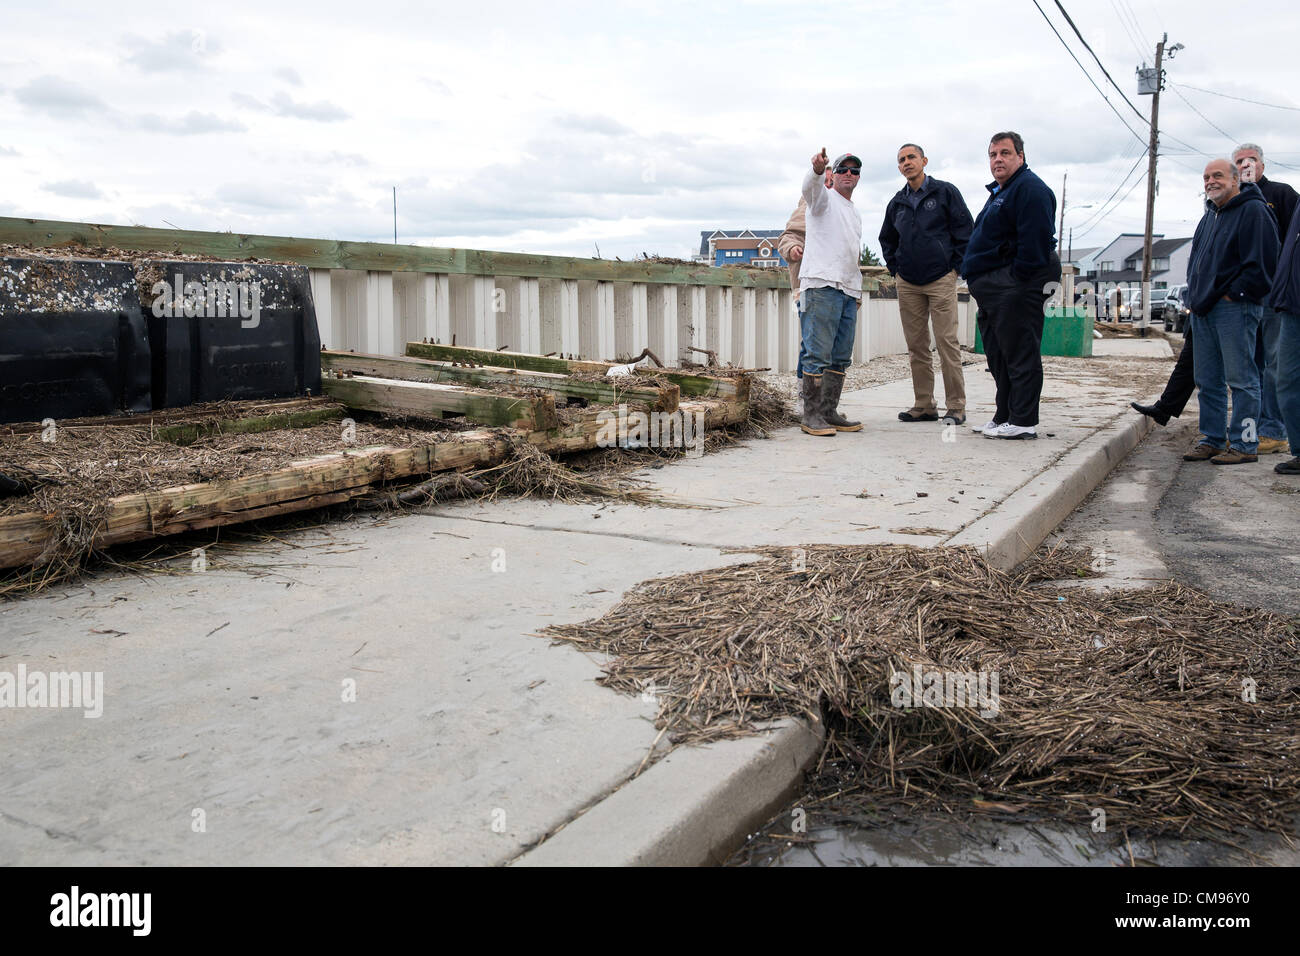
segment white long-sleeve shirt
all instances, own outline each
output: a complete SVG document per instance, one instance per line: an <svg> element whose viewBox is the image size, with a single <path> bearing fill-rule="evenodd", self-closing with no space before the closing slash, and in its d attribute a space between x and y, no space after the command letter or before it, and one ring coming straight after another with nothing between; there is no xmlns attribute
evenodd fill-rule
<svg viewBox="0 0 1300 956"><path fill-rule="evenodd" d="M806 201L806 236L800 274L800 294L809 288L833 287L856 299L862 296L862 280L859 266L862 226L860 214L852 202L834 190L825 188L823 175L815 174L810 165L802 185L802 193Z"/></svg>

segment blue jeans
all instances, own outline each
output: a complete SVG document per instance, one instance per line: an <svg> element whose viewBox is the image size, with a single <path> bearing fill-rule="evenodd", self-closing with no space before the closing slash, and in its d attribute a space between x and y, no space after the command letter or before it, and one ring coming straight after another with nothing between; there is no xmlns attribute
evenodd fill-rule
<svg viewBox="0 0 1300 956"><path fill-rule="evenodd" d="M1285 438L1288 433L1285 428L1280 410L1277 392L1278 379L1278 338L1281 324L1279 314L1271 307L1263 306L1256 348L1256 361L1261 371L1261 412L1258 432L1260 436L1276 439Z"/></svg>
<svg viewBox="0 0 1300 956"><path fill-rule="evenodd" d="M800 313L801 327L801 347L800 368L801 374L821 375L827 368L840 372L845 371L851 363L856 328L858 305L857 300L837 289L824 287L809 289L802 293L803 307Z"/></svg>
<svg viewBox="0 0 1300 956"><path fill-rule="evenodd" d="M1257 453L1260 413L1260 370L1254 358L1262 307L1248 303L1219 301L1207 315L1193 314L1191 319L1195 343L1194 370L1199 395L1201 442L1217 447L1223 446L1228 412L1228 390L1231 389L1232 415L1227 434L1228 446L1248 454Z"/></svg>
<svg viewBox="0 0 1300 956"><path fill-rule="evenodd" d="M1277 350L1277 397L1283 423L1290 442L1291 454L1300 457L1300 314L1279 311L1279 330Z"/></svg>

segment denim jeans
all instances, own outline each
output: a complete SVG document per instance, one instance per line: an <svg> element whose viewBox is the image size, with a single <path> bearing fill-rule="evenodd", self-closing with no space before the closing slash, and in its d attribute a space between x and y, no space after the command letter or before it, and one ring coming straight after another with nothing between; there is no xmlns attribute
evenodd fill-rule
<svg viewBox="0 0 1300 956"><path fill-rule="evenodd" d="M1195 343L1194 362L1196 384L1199 390L1201 442L1217 447L1223 446L1227 424L1228 446L1248 454L1256 454L1260 416L1260 370L1254 359L1262 306L1247 303L1218 301L1207 315L1193 314L1191 319ZM1227 422L1229 388L1232 400L1232 422Z"/></svg>
<svg viewBox="0 0 1300 956"><path fill-rule="evenodd" d="M1279 311L1279 331L1277 349L1277 396L1282 419L1290 444L1291 454L1300 457L1300 314Z"/></svg>
<svg viewBox="0 0 1300 956"><path fill-rule="evenodd" d="M824 287L805 290L802 294L801 327L801 374L821 375L828 368L841 372L845 371L851 363L856 328L858 307L857 300L835 288Z"/></svg>
<svg viewBox="0 0 1300 956"><path fill-rule="evenodd" d="M1283 423L1277 395L1278 375L1278 337L1281 324L1279 314L1269 306L1263 306L1256 347L1256 361L1261 371L1261 411L1258 432L1261 437L1282 439L1288 434Z"/></svg>

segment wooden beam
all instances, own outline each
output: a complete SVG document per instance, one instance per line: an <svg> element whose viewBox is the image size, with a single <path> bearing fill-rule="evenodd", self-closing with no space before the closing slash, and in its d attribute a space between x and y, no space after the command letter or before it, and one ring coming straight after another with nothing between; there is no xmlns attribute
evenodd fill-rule
<svg viewBox="0 0 1300 956"><path fill-rule="evenodd" d="M311 459L268 472L231 480L199 483L116 497L107 503L104 523L96 533L91 544L97 551L119 544L215 526L236 524L265 517L337 503L365 492L371 484L448 470L490 466L505 459L511 445L504 434L479 430L459 433L437 443L406 448L368 447ZM0 518L0 569L30 564L39 558L56 536L61 516L56 513L23 513ZM529 439L550 452L561 453L595 449L604 424L598 412L564 427L530 434ZM703 412L707 429L743 421L749 411L745 404L728 401L692 401L682 403L679 410L685 416Z"/></svg>
<svg viewBox="0 0 1300 956"><path fill-rule="evenodd" d="M432 383L400 381L366 376L323 379L322 385L326 395L350 407L396 415L408 415L439 419L451 415L460 415L477 424L517 428L528 431L548 430L559 426L554 395L514 395L473 388Z"/></svg>
<svg viewBox="0 0 1300 956"><path fill-rule="evenodd" d="M580 420L548 433L530 435L529 440L550 453L574 452L596 448L602 429L607 429L605 418L609 413L604 411L585 414ZM677 411L684 416L693 416L698 413L705 413L705 429L714 429L744 421L748 416L748 404L723 400L682 401Z"/></svg>
<svg viewBox="0 0 1300 956"><path fill-rule="evenodd" d="M493 351L436 344L409 342L406 347L406 355L442 361L468 363L492 367L564 374L575 372L606 372L617 363L572 360L505 351ZM638 366L635 371L639 374L661 376L677 385L682 395L737 401L747 401L749 388L748 377L743 375L732 378L717 377L642 366Z"/></svg>
<svg viewBox="0 0 1300 956"><path fill-rule="evenodd" d="M131 415L97 416L61 420L56 423L58 428L94 428L124 426L143 426L157 429L197 421L203 421L204 409L190 406L180 408L164 409ZM260 401L247 399L239 404L243 410L256 413L263 412L267 415L285 415L333 406L319 397L310 397ZM0 435L14 435L40 432L45 427L39 422L0 424Z"/></svg>
<svg viewBox="0 0 1300 956"><path fill-rule="evenodd" d="M469 363L482 366L566 375L575 372L591 372L604 373L616 363L609 362L572 360L510 351L496 351L448 345L413 342L407 342L406 356L440 361Z"/></svg>
<svg viewBox="0 0 1300 956"><path fill-rule="evenodd" d="M681 390L675 385L660 388L639 386L623 377L614 377L602 382L577 381L559 373L531 372L505 368L467 368L442 362L409 357L395 357L326 350L321 353L323 374L334 370L395 379L444 381L476 385L503 383L555 392L559 395L581 398L594 403L615 405L620 403L660 411L674 411L678 405Z"/></svg>
<svg viewBox="0 0 1300 956"><path fill-rule="evenodd" d="M294 411L263 416L232 419L216 419L168 425L156 429L152 437L179 445L190 445L203 438L221 434L240 434L262 432L290 428L300 428L309 427L327 421L342 419L346 413L345 409L336 406Z"/></svg>
<svg viewBox="0 0 1300 956"><path fill-rule="evenodd" d="M440 443L405 448L373 447L308 460L268 472L231 480L191 484L162 490L121 496L108 501L104 524L94 537L93 548L100 549L123 543L218 525L233 524L272 514L315 507L311 502L352 488L362 492L370 483L452 469L485 466L501 460L508 450L508 441L501 435L479 431L462 433ZM29 564L38 558L55 536L59 514L25 513L0 518L0 568ZM273 507L296 502L298 507Z"/></svg>
<svg viewBox="0 0 1300 956"><path fill-rule="evenodd" d="M95 248L110 246L128 250L209 255L225 261L241 261L252 257L291 262L314 268L565 279L732 286L751 288L789 288L786 269L716 267L703 263L622 262L599 259L537 255L481 250L217 232L0 217L0 241L34 248L79 245Z"/></svg>

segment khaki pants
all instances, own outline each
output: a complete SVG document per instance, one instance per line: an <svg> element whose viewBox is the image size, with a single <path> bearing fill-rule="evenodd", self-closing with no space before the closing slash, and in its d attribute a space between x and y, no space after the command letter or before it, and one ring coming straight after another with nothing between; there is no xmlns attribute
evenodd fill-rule
<svg viewBox="0 0 1300 956"><path fill-rule="evenodd" d="M934 392L934 371L930 348L930 320L933 320L934 339L941 362L947 411L965 413L965 388L958 337L956 272L951 272L926 285L914 285L898 276L897 281L898 300L904 335L908 348L914 392L914 408L924 413L938 413Z"/></svg>

